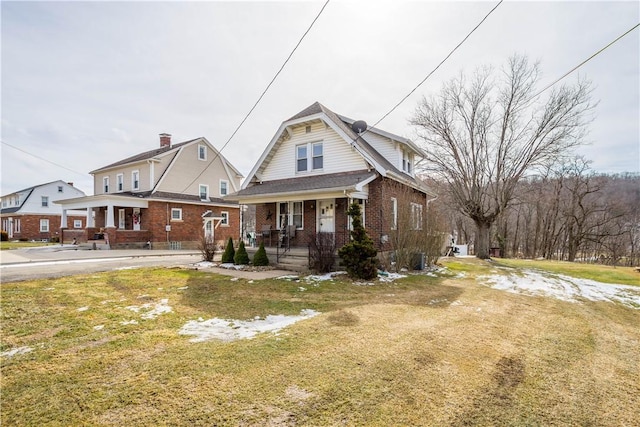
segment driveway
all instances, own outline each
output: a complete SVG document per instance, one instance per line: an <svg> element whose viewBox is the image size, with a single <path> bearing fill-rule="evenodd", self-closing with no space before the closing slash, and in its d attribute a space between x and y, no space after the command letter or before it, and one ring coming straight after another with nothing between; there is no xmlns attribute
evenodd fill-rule
<svg viewBox="0 0 640 427"><path fill-rule="evenodd" d="M133 268L163 266L163 267L192 266L202 260L200 252L195 250L81 250L69 245L0 251L0 281L3 283L48 278L62 277L72 275ZM291 273L280 270L272 270L260 272L249 272L213 267L205 267L216 273L240 277L249 277L257 280L272 277L276 277Z"/></svg>

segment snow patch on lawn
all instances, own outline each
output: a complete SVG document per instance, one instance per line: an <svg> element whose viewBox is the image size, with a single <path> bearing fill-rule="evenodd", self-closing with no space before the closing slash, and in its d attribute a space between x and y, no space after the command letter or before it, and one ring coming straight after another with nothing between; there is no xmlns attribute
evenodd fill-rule
<svg viewBox="0 0 640 427"><path fill-rule="evenodd" d="M478 277L478 281L483 281L493 288L515 293L548 296L570 302L577 302L581 299L596 301L616 302L635 309L640 309L640 287L617 284L608 284L586 279L582 279L558 274L546 273L530 270L523 270L520 275L512 273L507 275L495 275Z"/></svg>
<svg viewBox="0 0 640 427"><path fill-rule="evenodd" d="M13 357L13 356L27 353L33 351L33 348L26 346L16 348L0 353L1 358L2 357Z"/></svg>
<svg viewBox="0 0 640 427"><path fill-rule="evenodd" d="M83 306L85 307L81 307L76 310L80 312L81 312L89 310L89 307L87 306Z"/></svg>
<svg viewBox="0 0 640 427"><path fill-rule="evenodd" d="M392 282L398 279L405 278L407 277L407 275L396 273L389 273L385 275L383 275L379 274L379 281L382 282Z"/></svg>
<svg viewBox="0 0 640 427"><path fill-rule="evenodd" d="M163 299L158 303L146 303L139 306L128 306L124 308L137 313L144 312L141 316L142 319L154 319L160 315L172 312L172 308L168 304L168 299Z"/></svg>
<svg viewBox="0 0 640 427"><path fill-rule="evenodd" d="M321 313L308 309L303 309L299 315L269 315L262 319L258 317L248 321L239 320L215 318L207 320L200 319L187 322L179 331L179 335L194 335L190 342L201 342L211 340L219 340L227 342L243 339L251 339L260 333L269 332L277 333L284 328L304 319L310 318L316 316Z"/></svg>

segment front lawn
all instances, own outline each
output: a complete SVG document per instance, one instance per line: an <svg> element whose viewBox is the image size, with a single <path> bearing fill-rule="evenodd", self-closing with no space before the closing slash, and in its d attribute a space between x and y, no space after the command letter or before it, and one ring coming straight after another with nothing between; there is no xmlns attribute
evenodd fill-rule
<svg viewBox="0 0 640 427"><path fill-rule="evenodd" d="M3 425L248 425L633 425L640 417L639 331L640 311L614 302L569 302L547 297L520 295L497 290L478 282L475 276L494 270L493 264L455 259L450 269L386 282L355 283L341 276L331 281L279 279L255 281L184 269L141 269L2 285L2 383L1 420ZM197 336L181 334L187 324L225 324L230 331L265 323L275 315L298 316L315 313L275 332L263 332L251 339L198 341Z"/></svg>

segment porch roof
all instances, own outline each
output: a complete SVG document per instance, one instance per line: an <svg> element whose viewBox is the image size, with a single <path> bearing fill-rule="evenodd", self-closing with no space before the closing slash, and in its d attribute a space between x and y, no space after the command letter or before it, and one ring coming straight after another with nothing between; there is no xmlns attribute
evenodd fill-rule
<svg viewBox="0 0 640 427"><path fill-rule="evenodd" d="M203 205L229 207L238 207L237 203L219 198L210 197L208 200L202 200L196 195L161 192L141 192L137 193L127 192L106 194L54 201L53 203L62 205L64 209L82 209L94 207L101 207L109 205L128 207L147 208L149 201L156 201Z"/></svg>
<svg viewBox="0 0 640 427"><path fill-rule="evenodd" d="M288 198L294 196L310 196L335 192L343 194L345 190L362 192L364 186L375 179L378 175L375 171L361 170L346 173L317 175L276 180L253 185L228 196L224 199L231 200L236 200L241 203L250 202L257 202L275 196Z"/></svg>

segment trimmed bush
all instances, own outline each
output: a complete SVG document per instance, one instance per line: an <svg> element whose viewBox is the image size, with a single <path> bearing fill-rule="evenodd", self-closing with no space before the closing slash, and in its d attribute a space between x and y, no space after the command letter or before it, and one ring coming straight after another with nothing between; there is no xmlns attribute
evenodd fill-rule
<svg viewBox="0 0 640 427"><path fill-rule="evenodd" d="M248 265L250 262L248 254L245 248L244 242L241 240L239 244L239 247L235 254L234 259L234 264L239 265Z"/></svg>
<svg viewBox="0 0 640 427"><path fill-rule="evenodd" d="M263 242L261 242L259 248L256 252L253 259L253 265L256 266L268 266L269 264L269 260L265 250Z"/></svg>
<svg viewBox="0 0 640 427"><path fill-rule="evenodd" d="M4 230L3 230L1 231L0 232L0 240L3 241L8 241L8 232Z"/></svg>
<svg viewBox="0 0 640 427"><path fill-rule="evenodd" d="M351 235L352 241L341 248L338 253L342 260L342 264L346 267L348 274L353 278L368 280L372 279L376 277L378 268L377 251L374 246L373 242L366 232L362 224L362 218L359 205L355 203L348 208L347 214L351 216L353 228Z"/></svg>
<svg viewBox="0 0 640 427"><path fill-rule="evenodd" d="M229 236L228 242L222 256L222 263L234 263L235 251L232 238L230 237Z"/></svg>

